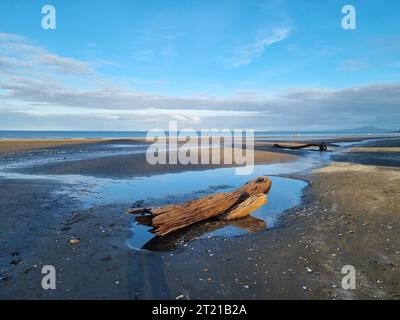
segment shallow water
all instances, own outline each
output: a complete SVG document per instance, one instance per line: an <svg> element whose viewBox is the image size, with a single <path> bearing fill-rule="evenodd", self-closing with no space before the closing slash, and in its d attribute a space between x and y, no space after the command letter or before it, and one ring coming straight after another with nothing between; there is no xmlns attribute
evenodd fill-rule
<svg viewBox="0 0 400 320"><path fill-rule="evenodd" d="M54 147L27 151L23 153L10 153L0 157L0 170L14 170L20 168L24 168L37 165L56 163L67 161L75 161L100 158L104 157L137 154L146 152L148 146L143 144L119 144L105 143L103 144L85 144L80 147L71 145L71 146Z"/></svg>
<svg viewBox="0 0 400 320"><path fill-rule="evenodd" d="M273 175L298 171L305 168L303 161L293 162L293 163L256 166L253 174L246 176L236 176L234 168L227 168L202 171L186 172L139 178L128 180L105 180L92 190L92 192L80 199L88 207L116 202L140 202L140 206L157 206L188 201L211 194L215 192L231 191L248 181L263 175L268 175L273 183L271 191L268 197L268 204L253 212L251 222L248 218L243 226L236 222L230 223L218 221L214 221L195 230L192 229L181 237L186 240L190 238L225 236L236 236L265 229L273 226L280 214L289 208L300 204L302 191L307 183L300 180L271 176ZM141 248L154 237L150 232L150 228L134 223L132 227L133 235L128 244L134 248Z"/></svg>

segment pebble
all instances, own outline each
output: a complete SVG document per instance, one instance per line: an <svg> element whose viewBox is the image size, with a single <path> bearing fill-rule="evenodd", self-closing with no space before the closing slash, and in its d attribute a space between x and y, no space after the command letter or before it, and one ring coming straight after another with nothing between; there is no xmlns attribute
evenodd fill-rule
<svg viewBox="0 0 400 320"><path fill-rule="evenodd" d="M69 244L71 245L75 245L80 243L80 240L77 238L73 238L69 240Z"/></svg>

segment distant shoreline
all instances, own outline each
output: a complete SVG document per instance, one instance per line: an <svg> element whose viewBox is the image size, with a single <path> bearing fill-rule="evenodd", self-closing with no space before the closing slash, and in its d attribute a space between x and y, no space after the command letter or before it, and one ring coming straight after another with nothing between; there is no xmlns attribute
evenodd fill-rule
<svg viewBox="0 0 400 320"><path fill-rule="evenodd" d="M107 143L124 142L129 143L140 144L147 143L144 137L139 137L125 138L121 137L111 138L0 138L0 154L16 152L20 152L38 149L57 147L76 144ZM333 143L340 141L346 141L350 142L364 140L386 138L395 138L400 137L400 134L372 134L368 135L364 134L349 134L333 135L311 135L295 136L291 135L271 136L255 136L256 145L261 142L267 143L278 142L298 142L321 141Z"/></svg>
<svg viewBox="0 0 400 320"><path fill-rule="evenodd" d="M38 131L0 130L0 140L39 139L41 140L46 139L122 139L146 138L148 131ZM281 137L305 137L334 136L355 136L400 135L400 131L381 129L383 130L372 130L370 131L345 130L331 131L275 131L254 131L254 137L274 138ZM221 136L220 131L210 131L209 136ZM197 135L201 135L201 130L196 130ZM178 132L185 134L185 129ZM188 135L192 135L193 131L187 133ZM168 131L163 132L168 136Z"/></svg>
<svg viewBox="0 0 400 320"><path fill-rule="evenodd" d="M387 133L356 133L352 134L348 133L317 133L281 134L272 134L256 133L253 135L257 138L274 138L274 139L283 137L287 138L300 137L306 138L323 137L364 137L373 136L392 137L390 136L396 137L400 136L400 132L391 132ZM39 140L126 140L145 139L147 135L145 132L143 136L116 136L112 137L106 136L97 136L89 137L91 136L69 137L53 137L49 136L33 137L28 136L12 137L2 137L0 131L0 141L5 140L32 140L30 141ZM228 135L217 134L219 135L207 135L213 137L222 137ZM191 133L187 133L187 136L195 136ZM178 132L178 134L185 134L185 132ZM202 134L199 132L196 136L200 136Z"/></svg>

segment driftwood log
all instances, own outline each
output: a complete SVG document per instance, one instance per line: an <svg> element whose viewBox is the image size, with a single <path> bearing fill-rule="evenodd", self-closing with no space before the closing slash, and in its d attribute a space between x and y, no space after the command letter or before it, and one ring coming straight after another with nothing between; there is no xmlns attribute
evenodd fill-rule
<svg viewBox="0 0 400 320"><path fill-rule="evenodd" d="M295 146L291 146L276 144L274 144L274 148L279 148L286 149L297 150L306 148L311 147L318 147L319 149L319 151L323 152L327 151L327 146L325 143L321 143L317 144L313 143L315 144L307 144Z"/></svg>
<svg viewBox="0 0 400 320"><path fill-rule="evenodd" d="M188 226L200 221L212 218L216 218L227 221L235 220L249 216L255 210L267 203L266 195L269 193L272 183L270 179L266 177L260 177L257 179L249 182L237 189L231 192L218 193L181 204L164 206L155 208L140 208L127 211L132 214L143 214L135 218L139 223L153 227L152 232L158 236L164 236L174 231Z"/></svg>

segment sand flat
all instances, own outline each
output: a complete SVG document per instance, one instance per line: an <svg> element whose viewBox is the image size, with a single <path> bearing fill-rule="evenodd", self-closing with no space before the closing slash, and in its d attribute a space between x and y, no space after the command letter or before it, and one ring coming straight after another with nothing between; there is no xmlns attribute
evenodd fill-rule
<svg viewBox="0 0 400 320"><path fill-rule="evenodd" d="M0 154L38 149L53 147L57 147L65 145L77 144L90 143L102 142L108 140L102 139L2 139L0 142Z"/></svg>
<svg viewBox="0 0 400 320"><path fill-rule="evenodd" d="M374 152L385 153L400 153L400 148L398 147L355 147L357 148L353 148L349 151L355 153L360 152L364 153L367 152L371 152L376 153Z"/></svg>

